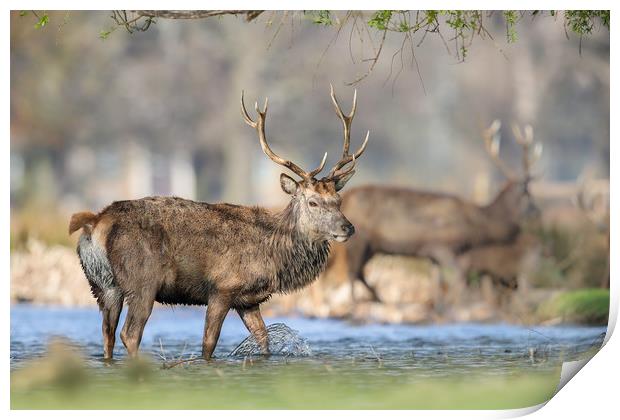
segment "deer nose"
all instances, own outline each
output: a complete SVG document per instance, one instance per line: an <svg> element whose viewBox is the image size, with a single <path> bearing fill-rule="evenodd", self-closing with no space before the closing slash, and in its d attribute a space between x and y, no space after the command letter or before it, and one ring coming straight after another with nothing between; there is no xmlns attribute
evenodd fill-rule
<svg viewBox="0 0 620 420"><path fill-rule="evenodd" d="M342 231L346 233L348 236L352 236L355 232L355 228L354 227L351 223L347 221L348 222L343 223L341 226Z"/></svg>

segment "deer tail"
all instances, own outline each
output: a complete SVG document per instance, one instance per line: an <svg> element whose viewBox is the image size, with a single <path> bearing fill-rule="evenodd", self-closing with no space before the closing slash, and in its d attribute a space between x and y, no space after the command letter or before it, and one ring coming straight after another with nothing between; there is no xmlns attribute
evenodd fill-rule
<svg viewBox="0 0 620 420"><path fill-rule="evenodd" d="M82 228L89 232L92 230L97 219L97 215L91 212L80 212L72 215L70 220L69 227L69 235Z"/></svg>

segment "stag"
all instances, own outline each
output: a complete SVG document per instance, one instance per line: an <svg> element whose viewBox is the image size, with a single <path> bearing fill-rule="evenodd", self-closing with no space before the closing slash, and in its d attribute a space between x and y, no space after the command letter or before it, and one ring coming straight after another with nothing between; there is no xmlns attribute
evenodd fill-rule
<svg viewBox="0 0 620 420"><path fill-rule="evenodd" d="M347 275L351 285L351 299L355 305L354 282L361 281L371 294L374 301L380 301L377 291L367 282L364 273L364 265L377 253L405 255L431 259L435 264L452 269L456 289L464 282L457 256L474 247L513 242L518 235L523 221L538 216L539 212L533 201L529 191L529 184L532 178L531 169L534 160L538 159L542 151L540 144L533 142L533 131L529 125L522 132L517 125L513 127L515 138L523 152L523 176L518 176L499 156L501 123L496 120L491 126L483 131L483 137L488 155L508 180L489 205L479 206L454 195L388 186L363 186L352 189L343 195L342 209L356 226L357 233L344 247L345 251L336 253L346 259Z"/></svg>
<svg viewBox="0 0 620 420"><path fill-rule="evenodd" d="M300 289L313 282L326 265L331 241L346 242L356 230L340 210L341 199L338 193L354 174L356 161L366 150L369 132L360 148L353 154L349 153L351 122L355 113L357 98L354 93L352 113L344 115L331 88L331 98L345 129L342 156L326 177L316 179L326 164L327 153L318 167L308 172L296 164L277 155L268 144L265 129L268 100L261 109L255 104L257 119L252 119L246 109L242 91L241 110L245 122L257 131L262 150L271 160L295 173L300 179L281 173L280 178L281 189L291 197L288 207L277 214L263 208L198 202L175 197L154 197L114 202L99 213L83 212L72 215L69 228L70 234L81 229L77 250L84 272L103 315L102 329L104 358L112 358L116 331L123 303L128 307L127 315L120 337L129 355L133 357L137 355L143 331L155 302L171 304L207 305L206 318L202 345L202 357L210 359L216 346L224 319L230 309L236 310L250 333L254 335L264 353L269 354L268 334L258 306L275 293L286 293Z"/></svg>

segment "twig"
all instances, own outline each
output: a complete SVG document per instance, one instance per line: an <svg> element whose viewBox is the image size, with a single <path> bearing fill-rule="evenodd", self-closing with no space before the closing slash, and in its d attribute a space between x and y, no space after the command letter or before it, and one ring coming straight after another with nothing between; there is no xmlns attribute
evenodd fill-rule
<svg viewBox="0 0 620 420"><path fill-rule="evenodd" d="M356 84L370 75L374 69L378 61L382 51L385 41L387 34L387 28L383 32L382 38L378 49L374 57L370 61L372 62L368 69L364 74L353 81L344 83L349 87Z"/></svg>
<svg viewBox="0 0 620 420"><path fill-rule="evenodd" d="M196 358L183 359L175 361L177 362L166 364L165 362L163 365L163 369L170 369L179 365L186 363L190 363L192 362L204 360L202 357L194 357Z"/></svg>

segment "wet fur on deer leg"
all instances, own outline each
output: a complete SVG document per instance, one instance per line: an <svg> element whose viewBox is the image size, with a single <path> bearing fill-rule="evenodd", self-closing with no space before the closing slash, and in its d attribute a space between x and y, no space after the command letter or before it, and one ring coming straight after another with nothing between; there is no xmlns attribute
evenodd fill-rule
<svg viewBox="0 0 620 420"><path fill-rule="evenodd" d="M260 347L262 352L266 355L270 354L269 346L268 333L258 305L245 309L239 309L237 310L244 324L248 330L255 338Z"/></svg>
<svg viewBox="0 0 620 420"><path fill-rule="evenodd" d="M226 296L214 296L209 299L206 314L206 318L202 349L202 355L205 360L210 360L212 356L218 340L224 320L230 308L230 298Z"/></svg>

